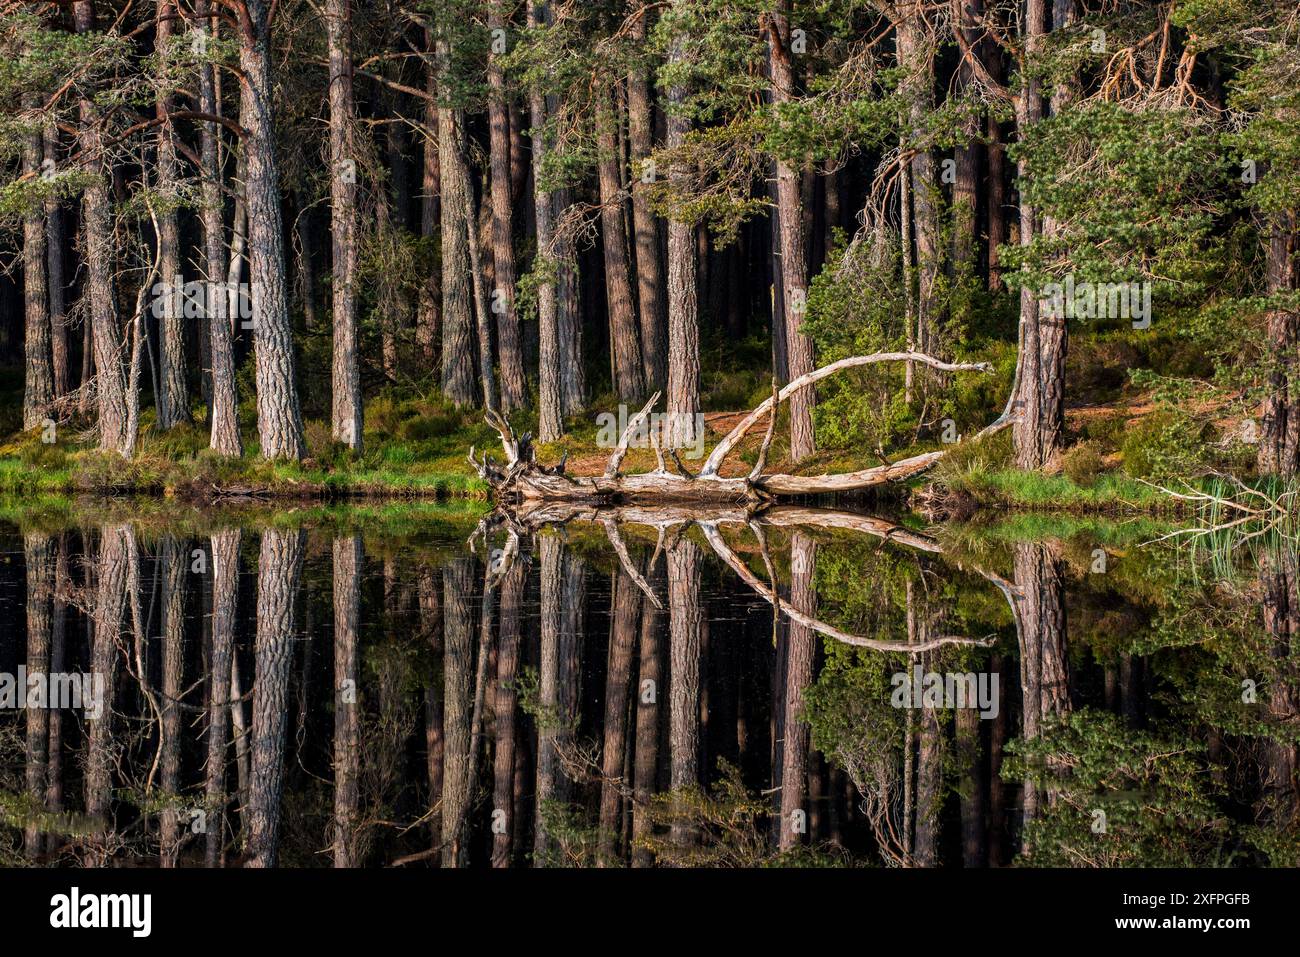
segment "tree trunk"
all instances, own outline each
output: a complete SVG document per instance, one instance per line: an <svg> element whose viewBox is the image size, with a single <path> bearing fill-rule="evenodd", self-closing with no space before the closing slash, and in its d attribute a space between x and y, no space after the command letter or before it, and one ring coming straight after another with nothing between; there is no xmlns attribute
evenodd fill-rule
<svg viewBox="0 0 1300 957"><path fill-rule="evenodd" d="M169 118L172 107L171 96L163 92L156 103L156 115L163 122L158 126L155 182L165 201L157 216L159 231L158 240L160 277L166 294L159 322L160 392L155 398L158 429L165 431L191 420L187 391L183 313L180 293L184 286L181 266L180 243L175 203L166 200L176 194L178 166L174 129ZM155 49L162 51L170 44L177 12L174 0L156 0Z"/></svg>
<svg viewBox="0 0 1300 957"><path fill-rule="evenodd" d="M121 358L122 338L116 315L113 275L113 252L115 248L111 218L109 188L96 107L87 94L79 99L79 144L84 172L93 179L83 194L83 222L86 275L83 293L92 332L98 408L99 448L120 453L126 443L127 421L126 384ZM74 7L77 33L89 33L96 27L93 0L81 0Z"/></svg>
<svg viewBox="0 0 1300 957"><path fill-rule="evenodd" d="M247 867L270 868L277 866L283 790L285 733L294 629L294 607L305 544L305 532L268 528L263 533L258 568L257 620L255 652L254 705L251 748L251 778L248 806Z"/></svg>
<svg viewBox="0 0 1300 957"><path fill-rule="evenodd" d="M47 245L46 228L43 218L43 203L33 203L23 214L23 257L25 320L24 352L25 356L25 383L23 403L23 429L29 430L41 427L54 396L50 317L47 302ZM43 137L41 131L34 131L23 137L22 170L25 176L39 176L42 172ZM24 108L30 110L39 108L39 97L33 93L24 98Z"/></svg>
<svg viewBox="0 0 1300 957"><path fill-rule="evenodd" d="M564 432L561 381L561 347L556 283L550 274L554 255L551 247L554 241L554 205L552 193L543 185L541 173L548 146L545 128L547 117L547 102L541 90L535 86L530 92L531 132L537 257L534 272L543 264L547 274L538 285L539 344L539 438L541 442L555 442ZM540 0L528 0L528 22L533 29L543 29L546 24L546 4Z"/></svg>
<svg viewBox="0 0 1300 957"><path fill-rule="evenodd" d="M601 208L601 231L613 374L613 386L620 399L626 402L640 398L645 388L634 301L629 275L623 199L622 168L618 143L617 83L612 83L613 88L594 91L597 97L598 173Z"/></svg>
<svg viewBox="0 0 1300 957"><path fill-rule="evenodd" d="M46 237L47 275L54 397L61 398L71 390L66 319L65 288L66 282L63 205L57 198L49 198L44 203ZM51 123L46 125L43 136L45 159L57 165L59 138L56 126Z"/></svg>
<svg viewBox="0 0 1300 957"><path fill-rule="evenodd" d="M800 172L784 161L777 161L777 188L782 286L782 319L787 358L788 378L793 379L812 371L814 366L812 341L800 331L806 312L808 273ZM787 18L789 2L785 0L779 5L781 12L772 12L767 19L773 105L777 107L794 99L794 76L790 55L790 28ZM815 448L812 415L815 398L814 390L806 389L793 396L790 403L790 461L797 462L811 454Z"/></svg>
<svg viewBox="0 0 1300 957"><path fill-rule="evenodd" d="M520 831L515 818L513 798L517 763L516 749L520 746L517 719L517 693L515 688L521 656L520 639L520 620L527 584L526 566L516 561L507 571L501 586L500 623L500 644L497 656L497 670L493 709L495 721L492 866L499 868L510 867L513 862L515 841ZM495 824L499 815L504 815L499 827Z"/></svg>
<svg viewBox="0 0 1300 957"><path fill-rule="evenodd" d="M241 120L248 132L244 145L250 266L255 347L258 425L262 457L267 459L286 458L299 461L305 453L302 420L296 383L294 348L288 309L279 177L275 146L268 0L246 0L249 21L241 28L240 58L244 97Z"/></svg>
<svg viewBox="0 0 1300 957"><path fill-rule="evenodd" d="M624 569L613 577L611 596L611 620L605 692L599 825L600 841L600 865L617 866L621 861L622 825L622 782L628 732L629 694L642 600L642 594Z"/></svg>
<svg viewBox="0 0 1300 957"><path fill-rule="evenodd" d="M438 125L441 182L442 297L442 390L456 406L472 404L475 398L475 366L473 296L468 230L475 227L467 219L469 181L464 165L464 120L462 111L444 103L439 105ZM437 40L437 57L440 73L440 91L445 96L450 96L450 51L446 40Z"/></svg>
<svg viewBox="0 0 1300 957"><path fill-rule="evenodd" d="M1064 423L1064 375L1066 336L1064 317L1041 317L1037 292L1026 287L1020 291L1020 336L1017 389L1013 401L1020 417L1013 430L1016 466L1023 469L1036 469L1044 466L1060 444ZM1044 108L1041 81L1037 76L1029 76L1025 80L1016 102L1017 126L1021 136L1044 117ZM1047 30L1047 0L1028 0L1025 24L1026 57L1032 59L1041 46ZM1039 228L1039 214L1022 198L1020 205L1020 244L1025 245L1032 241ZM1023 158L1017 165L1018 178L1028 176Z"/></svg>
<svg viewBox="0 0 1300 957"><path fill-rule="evenodd" d="M421 236L428 242L440 231L440 170L437 92L437 71L435 66L427 66L426 90L430 98L425 103L423 142ZM440 257L432 257L429 274L420 291L417 312L416 338L422 357L430 368L441 368L433 365L438 359L439 338L441 333L441 313L442 297ZM432 53L435 48L431 31L426 30L426 47Z"/></svg>
<svg viewBox="0 0 1300 957"><path fill-rule="evenodd" d="M24 537L24 562L26 573L26 669L29 675L52 673L50 663L52 620L52 599L55 580L55 554L54 539L46 535L28 533ZM24 850L29 857L37 857L42 851L42 831L37 825L38 815L34 812L46 806L50 721L58 719L59 710L38 706L26 708L25 784L32 806L31 820L24 833Z"/></svg>
<svg viewBox="0 0 1300 957"><path fill-rule="evenodd" d="M116 753L112 732L115 679L120 652L121 633L129 560L136 546L134 534L129 524L102 527L93 614L93 640L90 657L91 673L102 676L104 692L97 717L87 717L87 748L84 779L86 814L101 820L107 831ZM101 866L106 862L104 852L97 842L92 851L90 863Z"/></svg>
<svg viewBox="0 0 1300 957"><path fill-rule="evenodd" d="M201 126L202 184L203 209L201 215L206 281L206 307L211 371L210 448L219 454L234 457L243 454L238 422L233 343L227 288L222 284L226 274L218 123L210 122ZM217 115L220 109L216 94L215 69L206 59L200 67L200 110L211 115ZM204 0L199 7L198 29L204 37L205 48L209 29L209 4Z"/></svg>
<svg viewBox="0 0 1300 957"><path fill-rule="evenodd" d="M654 107L649 72L639 67L630 73L627 81L628 133L632 170L638 182L634 185L632 199L642 357L646 391L663 390L667 383L667 349L663 285L664 279L657 220L650 207L645 188L647 179L653 180L653 172L645 167L653 150ZM651 5L642 1L633 24L632 35L634 43L643 44L647 38Z"/></svg>
<svg viewBox="0 0 1300 957"><path fill-rule="evenodd" d="M496 316L498 349L500 364L502 409L507 413L527 406L528 396L516 303L516 273L513 244L510 101L505 88L505 78L499 55L494 51L488 58L488 76L491 93L489 104L491 226L494 280L492 307ZM491 30L505 30L505 0L493 0L490 8L488 24Z"/></svg>
<svg viewBox="0 0 1300 957"><path fill-rule="evenodd" d="M327 0L325 10L329 50L329 121L331 224L333 276L332 289L333 350L331 375L332 389L332 433L334 440L358 452L362 450L364 425L358 350L358 330L355 309L355 285L357 265L356 206L356 176L358 160L354 144L355 122L351 52L351 0Z"/></svg>
<svg viewBox="0 0 1300 957"><path fill-rule="evenodd" d="M674 446L689 445L695 441L695 419L700 410L699 389L699 341L696 242L692 224L674 219L668 224L668 338L669 342L667 410L675 425ZM691 128L691 119L683 113L687 92L679 83L668 90L667 148L674 151L681 148ZM669 65L679 68L685 63L687 38L679 35L673 39L669 55ZM670 172L671 179L680 182L686 178L688 172L677 164Z"/></svg>

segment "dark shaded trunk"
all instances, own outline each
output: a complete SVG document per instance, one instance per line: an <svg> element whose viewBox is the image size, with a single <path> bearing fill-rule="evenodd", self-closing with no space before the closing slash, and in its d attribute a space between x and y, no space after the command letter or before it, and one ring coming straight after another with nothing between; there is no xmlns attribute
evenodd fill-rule
<svg viewBox="0 0 1300 957"><path fill-rule="evenodd" d="M675 793L699 784L700 730L701 647L703 620L699 591L700 587L701 559L698 546L684 538L667 553L670 632L669 741L670 745L670 785ZM695 839L694 829L685 820L675 819L671 829L672 842L684 851ZM679 803L679 811L685 812L685 803Z"/></svg>
<svg viewBox="0 0 1300 957"><path fill-rule="evenodd" d="M63 205L57 198L49 198L44 203L46 242L48 295L54 397L59 398L71 390L65 293L66 269ZM44 128L44 158L54 164L58 164L59 140L57 128L51 123Z"/></svg>
<svg viewBox="0 0 1300 957"><path fill-rule="evenodd" d="M623 199L622 169L618 141L618 129L621 125L617 107L617 82L611 88L597 90L598 177L601 208L601 232L609 326L613 386L621 400L633 401L640 397L645 387L635 308L629 276L629 261Z"/></svg>
<svg viewBox="0 0 1300 957"><path fill-rule="evenodd" d="M464 867L468 862L468 817L472 782L470 778L474 663L474 636L471 598L474 588L473 560L459 557L443 568L442 618L443 622L443 748L441 860L442 867Z"/></svg>
<svg viewBox="0 0 1300 957"><path fill-rule="evenodd" d="M160 544L161 572L163 579L162 622L162 680L160 700L161 728L159 783L166 805L160 816L160 867L175 867L179 851L181 820L179 807L180 765L182 725L181 701L183 682L185 612L188 559L182 543L168 535Z"/></svg>
<svg viewBox="0 0 1300 957"><path fill-rule="evenodd" d="M23 539L26 576L26 669L28 674L50 674L53 587L55 583L55 543L52 537L39 534L26 534ZM58 708L34 706L26 708L25 784L33 808L29 813L29 822L24 831L24 851L31 858L42 852L43 836L37 811L46 805L49 768L51 718L57 720Z"/></svg>
<svg viewBox="0 0 1300 957"><path fill-rule="evenodd" d="M364 558L361 535L335 538L333 545L334 668L334 806L333 863L336 868L354 867L361 863L355 856L359 811L360 749L359 714L361 706L357 661L359 635L361 574Z"/></svg>
<svg viewBox="0 0 1300 957"><path fill-rule="evenodd" d="M790 621L786 637L787 646L784 667L784 709L781 776L779 848L786 850L807 842L809 812L807 792L810 727L804 717L804 692L812 685L817 641L814 631L805 625ZM791 577L790 604L807 615L816 615L817 599L814 584L817 548L814 540L805 533L795 532L791 539Z"/></svg>
<svg viewBox="0 0 1300 957"><path fill-rule="evenodd" d="M25 320L24 346L25 366L23 405L23 429L29 430L41 427L54 396L50 316L47 300L47 242L43 203L34 203L23 213L23 260ZM23 136L22 169L24 176L40 176L43 164L43 135L38 129ZM40 106L39 97L33 93L24 98L24 107L32 111Z"/></svg>
<svg viewBox="0 0 1300 957"><path fill-rule="evenodd" d="M232 659L234 651L238 605L239 563L241 530L235 527L214 532L211 538L212 584L211 651L208 685L207 746L205 777L205 806L208 817L206 839L205 862L208 867L216 867L221 863L225 826L225 810L229 800L225 790Z"/></svg>
<svg viewBox="0 0 1300 957"><path fill-rule="evenodd" d="M1261 473L1294 477L1300 470L1300 312L1279 306L1270 310L1267 317L1267 338L1270 364L1260 432L1260 444L1257 454L1257 467ZM1267 293L1271 295L1285 294L1298 288L1297 258L1300 254L1300 241L1292 217L1280 213L1275 216L1268 229L1268 243L1265 260Z"/></svg>
<svg viewBox="0 0 1300 957"><path fill-rule="evenodd" d="M622 789L628 730L630 685L643 595L625 571L620 571L612 581L611 604L611 621L605 690L599 827L600 831L600 862L607 867L621 863L622 831Z"/></svg>
<svg viewBox="0 0 1300 957"><path fill-rule="evenodd" d="M501 586L500 613L500 636L493 707L495 722L494 780L492 813L493 829L492 865L499 868L512 866L514 860L515 842L521 830L514 813L514 790L520 731L517 716L517 694L515 686L520 666L520 617L523 611L527 579L526 566L517 561L508 569Z"/></svg>

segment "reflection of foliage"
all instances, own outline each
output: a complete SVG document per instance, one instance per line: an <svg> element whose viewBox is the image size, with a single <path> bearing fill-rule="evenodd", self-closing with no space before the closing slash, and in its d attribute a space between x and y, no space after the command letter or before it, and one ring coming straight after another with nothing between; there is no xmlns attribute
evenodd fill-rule
<svg viewBox="0 0 1300 957"><path fill-rule="evenodd" d="M1001 774L1006 781L1024 780L1047 794L1037 816L1026 825L1021 863L1043 866L1193 866L1217 863L1231 826L1216 804L1210 768L1202 748L1189 737L1171 734L1163 736L1128 727L1115 715L1084 709L1049 723L1038 738L1010 743ZM1097 812L1104 812L1104 831L1093 832L1101 820Z"/></svg>
<svg viewBox="0 0 1300 957"><path fill-rule="evenodd" d="M720 761L721 778L712 790L689 786L654 796L645 810L652 830L640 845L653 852L658 863L669 866L739 868L766 867L815 867L844 866L851 863L840 848L801 847L775 852L770 842L772 808L770 802L751 792L743 783L740 770L726 761Z"/></svg>
<svg viewBox="0 0 1300 957"><path fill-rule="evenodd" d="M578 717L566 718L554 707L543 704L540 694L540 674L534 666L525 666L520 669L519 674L511 688L518 697L520 709L533 718L538 732L576 732L579 721Z"/></svg>

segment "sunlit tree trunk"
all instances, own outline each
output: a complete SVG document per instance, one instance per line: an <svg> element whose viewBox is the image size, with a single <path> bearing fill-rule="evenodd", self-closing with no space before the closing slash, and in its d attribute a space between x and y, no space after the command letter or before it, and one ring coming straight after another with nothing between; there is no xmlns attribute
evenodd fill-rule
<svg viewBox="0 0 1300 957"><path fill-rule="evenodd" d="M160 394L156 398L158 428L164 431L191 420L186 375L183 310L177 290L183 289L180 242L175 203L164 201L157 214L158 228L159 274L167 293L159 321ZM173 107L171 95L164 89L156 102L156 115L161 122L158 128L154 178L160 193L167 199L176 194L178 164L174 128L169 117ZM155 49L163 52L170 44L176 22L177 12L174 0L156 0Z"/></svg>
<svg viewBox="0 0 1300 957"><path fill-rule="evenodd" d="M66 277L64 239L65 232L63 206L57 197L51 197L44 202L46 242L47 275L53 382L53 390L55 398L65 396L71 390L65 296ZM47 123L43 133L44 157L57 165L59 149L58 129L53 123Z"/></svg>
<svg viewBox="0 0 1300 957"><path fill-rule="evenodd" d="M208 328L211 393L210 418L210 448L221 455L238 456L243 452L237 417L237 401L231 319L227 290L221 285L226 272L218 124L214 121L201 124L202 189L203 207L200 213L203 237L204 263L207 284L205 313ZM216 94L215 67L205 58L199 71L200 109L210 115L218 115L220 108ZM198 7L199 18L196 24L206 50L209 34L209 4L204 0Z"/></svg>
<svg viewBox="0 0 1300 957"><path fill-rule="evenodd" d="M305 544L305 533L270 527L263 532L258 568L257 621L255 653L254 702L251 750L251 775L248 805L247 866L259 868L277 866L284 770L284 751L294 624L294 607Z"/></svg>
<svg viewBox="0 0 1300 957"><path fill-rule="evenodd" d="M494 48L488 59L488 77L491 94L489 101L491 224L494 282L492 301L495 312L501 376L501 405L506 413L527 405L527 387L516 307L516 274L513 244L513 204L511 196L511 164L510 101L505 88L505 77L499 54ZM492 0L488 20L489 29L504 31L506 23L506 5L504 0Z"/></svg>
<svg viewBox="0 0 1300 957"><path fill-rule="evenodd" d="M653 179L653 171L645 168L654 148L654 107L651 78L647 70L639 66L629 74L627 85L629 151L634 179L632 199L641 344L646 391L663 390L667 383L667 337L665 325L664 278L657 220L650 206L646 188ZM652 5L638 0L638 11L632 27L632 38L637 44L646 42Z"/></svg>
<svg viewBox="0 0 1300 957"><path fill-rule="evenodd" d="M23 406L23 428L27 430L40 428L54 396L51 342L50 313L47 300L47 240L42 203L34 203L23 214L23 262L25 317L24 351L25 355L25 372ZM34 130L23 137L22 168L24 176L38 176L42 173L43 137L41 130ZM24 107L32 111L40 106L39 96L33 94L24 98Z"/></svg>
<svg viewBox="0 0 1300 957"><path fill-rule="evenodd" d="M469 181L464 163L465 130L463 112L443 102L438 110L441 203L442 293L442 390L457 405L473 404L475 397L475 364L473 296L468 230L475 227L467 219ZM438 39L437 60L440 72L440 95L450 97L450 50L446 40Z"/></svg>
<svg viewBox="0 0 1300 957"><path fill-rule="evenodd" d="M667 412L675 417L677 445L693 443L695 416L700 411L699 388L699 333L696 246L693 224L672 218L668 227L668 379ZM668 90L666 147L670 150L681 149L691 129L691 118L684 113L687 89L678 83ZM686 64L688 38L680 35L673 38L669 53L669 65L680 70ZM687 171L678 164L670 172L670 179L680 184L687 177Z"/></svg>
<svg viewBox="0 0 1300 957"><path fill-rule="evenodd" d="M538 86L534 86L529 93L530 104L536 245L538 262L545 263L548 274L539 284L537 292L539 320L539 439L543 442L553 442L563 434L562 362L556 282L549 275L554 257L554 200L541 172L547 153L548 144L545 129L547 118L547 100ZM528 0L528 23L534 29L542 29L546 23L546 4L537 0Z"/></svg>
<svg viewBox="0 0 1300 957"><path fill-rule="evenodd" d="M288 308L279 176L275 149L273 87L270 42L271 0L245 0L248 21L240 27L240 65L243 75L242 123L247 130L244 146L250 267L255 347L258 423L262 457L300 460L305 452L303 427L296 382L294 349Z"/></svg>
<svg viewBox="0 0 1300 957"><path fill-rule="evenodd" d="M329 60L329 97L330 201L331 205L333 346L331 380L332 384L332 432L334 440L360 452L363 445L363 411L358 350L358 331L355 307L355 284L357 265L356 206L358 156L353 142L356 122L351 59L351 0L327 0L325 7Z"/></svg>
<svg viewBox="0 0 1300 957"><path fill-rule="evenodd" d="M813 370L813 342L800 330L806 313L808 273L804 227L804 205L801 193L800 172L784 160L778 160L776 167L782 290L782 321L784 325L788 376L792 380ZM776 108L795 99L795 83L790 47L789 0L779 0L774 11L765 17L772 85L772 101ZM790 432L790 461L796 462L814 452L812 413L815 396L814 389L803 389L789 398Z"/></svg>
<svg viewBox="0 0 1300 957"><path fill-rule="evenodd" d="M621 158L618 137L620 118L617 108L617 83L612 88L592 91L597 97L598 179L601 208L601 232L612 361L613 385L620 399L628 403L640 397L645 388L635 308L629 274L629 255L626 241Z"/></svg>
<svg viewBox="0 0 1300 957"><path fill-rule="evenodd" d="M126 380L121 360L122 336L116 314L113 275L114 244L108 178L96 107L87 93L79 99L79 129L78 144L83 170L91 179L83 194L82 226L86 272L83 294L92 335L95 373L94 393L98 403L99 448L121 453L127 442L127 423ZM77 33L89 33L95 29L94 3L89 0L81 0L73 7Z"/></svg>

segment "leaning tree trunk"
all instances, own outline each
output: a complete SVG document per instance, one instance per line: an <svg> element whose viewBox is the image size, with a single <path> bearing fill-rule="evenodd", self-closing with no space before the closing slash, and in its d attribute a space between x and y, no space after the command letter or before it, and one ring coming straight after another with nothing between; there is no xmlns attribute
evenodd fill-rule
<svg viewBox="0 0 1300 957"><path fill-rule="evenodd" d="M96 106L87 94L79 99L79 144L83 169L90 181L83 194L83 223L86 275L83 294L92 333L100 449L121 453L127 442L127 420L126 381L122 361L123 340L116 313L113 277L114 242L108 178ZM96 26L92 0L81 0L74 7L77 33L89 33Z"/></svg>
<svg viewBox="0 0 1300 957"><path fill-rule="evenodd" d="M1257 464L1260 473L1291 477L1300 472L1300 337L1300 311L1279 306L1268 313L1267 331L1271 368L1268 378L1268 391L1264 404ZM1289 214L1278 214L1270 226L1266 256L1267 292L1273 295L1286 293L1297 288L1297 257L1300 253L1296 225Z"/></svg>
<svg viewBox="0 0 1300 957"><path fill-rule="evenodd" d="M670 219L668 230L668 337L669 341L667 411L673 418L675 444L688 445L695 441L695 419L700 410L699 387L699 340L696 244L694 225L678 219ZM667 149L679 151L691 129L691 119L684 113L687 89L678 83L668 90ZM680 69L686 61L686 37L678 36L672 40L668 63ZM669 175L674 182L681 183L686 179L687 170L675 163Z"/></svg>
<svg viewBox="0 0 1300 957"><path fill-rule="evenodd" d="M254 707L252 730L251 781L248 802L247 867L268 868L277 866L283 792L285 735L294 630L294 607L305 544L304 532L270 528L263 532L258 568L257 620L255 651Z"/></svg>
<svg viewBox="0 0 1300 957"><path fill-rule="evenodd" d="M488 59L488 76L491 95L489 103L490 173L492 254L495 287L492 300L496 321L501 384L501 405L506 413L526 406L528 398L516 304L511 179L510 101L505 88L505 78L499 55L494 49ZM492 0L487 23L492 30L505 30L505 0Z"/></svg>
<svg viewBox="0 0 1300 957"><path fill-rule="evenodd" d="M243 107L240 115L247 132L245 146L250 274L255 344L258 423L262 457L269 459L282 458L300 460L305 453L302 419L296 383L294 349L288 309L278 166L275 152L273 90L270 56L269 0L246 0L247 18L240 32L240 63L243 74Z"/></svg>
<svg viewBox="0 0 1300 957"><path fill-rule="evenodd" d="M363 445L363 410L358 352L358 331L355 310L355 282L357 266L356 207L356 175L358 159L354 145L355 109L353 97L351 49L351 0L328 0L325 7L329 52L329 128L331 221L333 276L332 288L333 346L331 378L332 390L332 433L334 439L359 453Z"/></svg>
<svg viewBox="0 0 1300 957"><path fill-rule="evenodd" d="M159 264L165 297L159 322L160 394L155 398L158 428L164 431L191 420L187 393L183 313L180 293L183 287L177 213L174 203L167 200L158 213L158 234ZM172 106L171 95L165 90L159 95L156 105L156 115L161 122L158 129L155 178L160 193L168 200L175 195L178 173L175 133L170 117ZM158 51L164 51L170 42L177 13L174 0L157 0L155 46Z"/></svg>
<svg viewBox="0 0 1300 957"><path fill-rule="evenodd" d="M601 209L601 231L612 365L613 385L620 399L630 401L640 398L645 388L635 309L629 275L623 196L621 152L618 141L617 82L609 88L593 91L597 97L598 174Z"/></svg>
<svg viewBox="0 0 1300 957"><path fill-rule="evenodd" d="M242 444L238 426L233 339L227 290L222 281L226 271L218 123L204 122L201 127L202 190L203 206L201 216L206 284L205 316L208 323L209 359L211 367L210 448L221 455L234 457L242 454ZM200 68L199 82L201 111L216 117L220 108L217 98L215 68L205 56ZM198 5L197 29L206 54L210 7L205 0Z"/></svg>
<svg viewBox="0 0 1300 957"><path fill-rule="evenodd" d="M648 168L653 148L654 108L650 75L646 68L637 65L628 76L627 87L629 148L633 171L639 182L634 186L632 199L641 344L646 389L664 389L667 384L667 343L663 286L664 278L657 219L650 207L646 186L655 179L653 168ZM634 43L644 46L648 32L648 20L652 4L641 2L633 22L632 35Z"/></svg>
<svg viewBox="0 0 1300 957"><path fill-rule="evenodd" d="M800 330L806 311L808 275L800 172L786 161L780 159L777 163L777 188L782 290L782 316L788 377L793 380L813 370L813 342ZM765 17L769 43L773 103L776 108L794 99L794 74L790 57L790 28L787 17L788 0L783 0L778 11ZM790 461L797 462L811 454L815 448L812 413L815 398L813 389L801 391L790 399Z"/></svg>
<svg viewBox="0 0 1300 957"><path fill-rule="evenodd" d="M54 397L50 318L47 306L46 259L46 229L42 218L43 204L34 201L23 214L23 261L25 316L25 379L23 403L23 429L28 430L40 427ZM22 168L24 176L38 176L42 173L43 133L39 130L34 130L23 137ZM39 97L33 94L24 98L24 108L32 110L39 108Z"/></svg>

